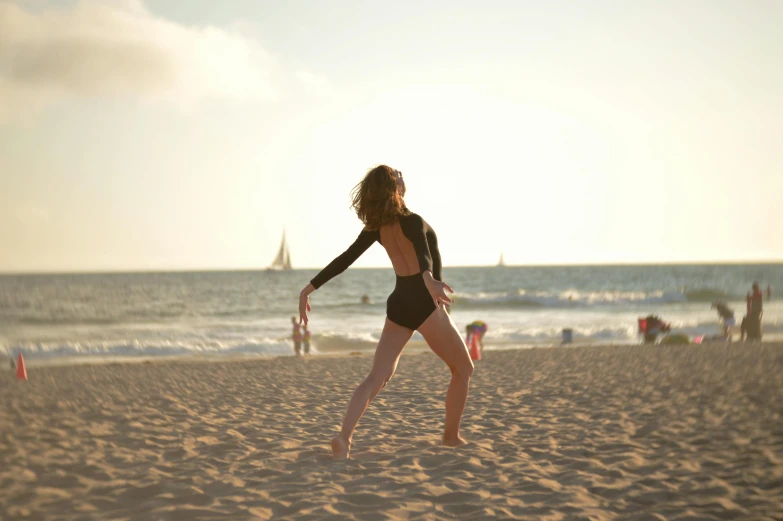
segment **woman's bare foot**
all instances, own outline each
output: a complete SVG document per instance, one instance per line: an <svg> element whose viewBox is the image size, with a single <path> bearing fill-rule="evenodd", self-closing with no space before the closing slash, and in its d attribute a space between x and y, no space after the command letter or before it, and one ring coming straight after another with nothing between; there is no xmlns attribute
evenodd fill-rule
<svg viewBox="0 0 783 521"><path fill-rule="evenodd" d="M343 439L341 435L336 435L331 441L331 446L333 453L333 458L336 460L347 459L349 455L350 447L350 442Z"/></svg>
<svg viewBox="0 0 783 521"><path fill-rule="evenodd" d="M468 442L459 436L453 437L448 437L444 436L443 441L443 446L453 447L457 447L462 446L467 444Z"/></svg>

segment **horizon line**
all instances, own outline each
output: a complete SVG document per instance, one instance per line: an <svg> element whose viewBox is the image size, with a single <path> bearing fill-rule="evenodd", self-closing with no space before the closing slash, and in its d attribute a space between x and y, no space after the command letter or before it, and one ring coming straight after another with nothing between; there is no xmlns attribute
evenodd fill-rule
<svg viewBox="0 0 783 521"><path fill-rule="evenodd" d="M444 265L442 269L453 268L536 268L559 267L629 267L714 265L776 265L783 264L783 259L776 260L740 260L684 261L632 262L559 263L537 264L505 264L500 267L496 264L476 265ZM245 267L227 268L207 267L193 268L160 268L138 269L77 270L25 271L0 271L0 276L69 275L131 274L176 273L208 273L231 272L254 272L279 271L277 270L269 270L265 267ZM290 271L311 271L323 269L320 267L297 267L290 270L280 270L285 272ZM351 269L387 269L391 266L355 266Z"/></svg>

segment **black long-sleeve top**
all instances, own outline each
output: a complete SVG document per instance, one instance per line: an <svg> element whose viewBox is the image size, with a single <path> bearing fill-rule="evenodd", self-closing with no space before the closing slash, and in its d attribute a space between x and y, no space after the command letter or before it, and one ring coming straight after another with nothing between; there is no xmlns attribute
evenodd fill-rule
<svg viewBox="0 0 783 521"><path fill-rule="evenodd" d="M417 214L411 213L399 218L400 227L406 238L411 241L419 263L420 274L429 269L436 280L441 280L441 259L438 247L437 237L433 229ZM379 230L368 230L364 229L359 235L352 245L332 261L311 280L311 284L317 289L330 280L344 271L358 259L375 241L381 242Z"/></svg>

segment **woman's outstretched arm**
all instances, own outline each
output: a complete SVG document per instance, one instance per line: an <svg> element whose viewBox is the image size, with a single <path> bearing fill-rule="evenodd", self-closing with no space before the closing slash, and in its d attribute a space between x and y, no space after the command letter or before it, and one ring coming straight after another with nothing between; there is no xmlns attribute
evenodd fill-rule
<svg viewBox="0 0 783 521"><path fill-rule="evenodd" d="M300 292L299 303L299 313L300 317L299 322L300 324L304 323L306 326L308 323L308 317L307 312L311 311L311 307L309 301L309 294L316 290L315 289L311 282Z"/></svg>
<svg viewBox="0 0 783 521"><path fill-rule="evenodd" d="M336 276L342 273L366 251L375 241L380 239L379 231L370 231L365 229L359 235L352 245L320 271L300 293L299 305L300 319L300 323L308 324L307 311L311 310L308 295Z"/></svg>

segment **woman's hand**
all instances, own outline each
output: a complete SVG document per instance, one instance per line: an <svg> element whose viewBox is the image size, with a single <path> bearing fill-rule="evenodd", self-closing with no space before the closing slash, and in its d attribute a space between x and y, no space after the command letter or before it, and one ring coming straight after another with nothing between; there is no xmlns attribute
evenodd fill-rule
<svg viewBox="0 0 783 521"><path fill-rule="evenodd" d="M447 284L434 278L431 272L428 270L423 273L423 278L426 286L437 308L442 304L453 304L453 300L446 295L446 290L451 293L454 293L453 289Z"/></svg>
<svg viewBox="0 0 783 521"><path fill-rule="evenodd" d="M300 318L299 323L306 325L308 324L308 319L307 312L312 310L309 301L309 294L316 290L312 285L313 284L309 284L300 292L299 301L299 312Z"/></svg>

